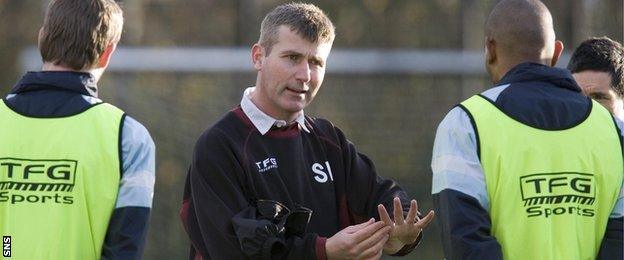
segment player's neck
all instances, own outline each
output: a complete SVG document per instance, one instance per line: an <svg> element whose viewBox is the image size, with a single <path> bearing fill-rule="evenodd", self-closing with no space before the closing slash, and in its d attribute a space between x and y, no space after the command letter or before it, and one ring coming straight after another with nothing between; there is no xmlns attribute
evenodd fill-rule
<svg viewBox="0 0 624 260"><path fill-rule="evenodd" d="M76 70L62 65L58 65L51 62L44 62L44 63L41 70L44 71L55 71L64 72L62 71L69 72L80 72L89 73L94 76L95 82L98 82L100 77L103 73L103 69L90 69Z"/></svg>

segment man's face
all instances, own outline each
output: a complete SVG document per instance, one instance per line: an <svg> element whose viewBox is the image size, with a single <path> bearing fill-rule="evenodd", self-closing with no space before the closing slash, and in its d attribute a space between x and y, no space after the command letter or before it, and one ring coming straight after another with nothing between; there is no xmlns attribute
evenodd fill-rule
<svg viewBox="0 0 624 260"><path fill-rule="evenodd" d="M258 45L254 46L252 53L254 57L254 66L258 72L257 87L251 98L261 110L275 118L290 121L294 119L313 99L321 86L325 72L326 61L331 49L331 43L313 43L301 37L286 26L280 26L278 40L272 47L270 54L266 56L266 49Z"/></svg>
<svg viewBox="0 0 624 260"><path fill-rule="evenodd" d="M611 87L611 77L609 73L600 71L587 70L572 74L576 81L582 89L584 94L600 103L610 111L615 117L624 118L624 102Z"/></svg>

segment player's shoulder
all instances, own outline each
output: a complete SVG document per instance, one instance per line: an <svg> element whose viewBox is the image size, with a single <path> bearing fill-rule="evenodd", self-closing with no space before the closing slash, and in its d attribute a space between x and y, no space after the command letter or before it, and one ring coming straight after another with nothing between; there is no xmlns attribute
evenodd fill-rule
<svg viewBox="0 0 624 260"><path fill-rule="evenodd" d="M310 117L306 116L306 123L309 123L308 127L312 129L311 134L315 134L321 137L321 141L327 142L333 147L341 149L341 144L347 144L347 138L342 130L332 122L327 119L319 117Z"/></svg>
<svg viewBox="0 0 624 260"><path fill-rule="evenodd" d="M333 122L328 119L321 117L314 117L306 116L306 122L308 125L314 129L318 130L322 133L329 134L336 134L337 132L341 132L340 128L333 123Z"/></svg>
<svg viewBox="0 0 624 260"><path fill-rule="evenodd" d="M323 127L335 127L333 123L329 120L321 117L310 116L306 115L305 118L306 123L307 123L312 126Z"/></svg>
<svg viewBox="0 0 624 260"><path fill-rule="evenodd" d="M130 144L134 146L154 149L155 145L153 140L147 128L141 123L137 120L131 116L127 115L124 118L122 132L122 138L124 139L124 143Z"/></svg>
<svg viewBox="0 0 624 260"><path fill-rule="evenodd" d="M226 113L219 119L213 124L206 128L201 134L197 140L197 144L206 143L210 143L221 142L227 139L231 140L236 139L244 139L249 133L252 129L253 125L246 124L241 116L237 114L236 108Z"/></svg>
<svg viewBox="0 0 624 260"><path fill-rule="evenodd" d="M468 111L461 105L459 104L450 109L450 110L444 117L439 125L439 127L446 126L446 127L450 127L460 122L462 122L469 118Z"/></svg>

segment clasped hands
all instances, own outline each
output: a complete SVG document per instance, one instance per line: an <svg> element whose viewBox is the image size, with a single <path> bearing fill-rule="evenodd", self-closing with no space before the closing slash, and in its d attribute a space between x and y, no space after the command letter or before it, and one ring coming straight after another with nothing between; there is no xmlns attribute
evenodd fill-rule
<svg viewBox="0 0 624 260"><path fill-rule="evenodd" d="M396 197L393 202L394 206L393 214L395 218L393 222L386 209L382 204L378 205L378 210L381 221L376 221L372 218L368 221L360 224L349 226L340 231L326 240L326 254L328 259L379 259L383 253L392 254L396 253L406 245L414 243L424 228L426 228L435 215L432 210L422 219L417 216L418 208L416 200L411 200L410 208L406 217L403 216L403 211L400 199Z"/></svg>

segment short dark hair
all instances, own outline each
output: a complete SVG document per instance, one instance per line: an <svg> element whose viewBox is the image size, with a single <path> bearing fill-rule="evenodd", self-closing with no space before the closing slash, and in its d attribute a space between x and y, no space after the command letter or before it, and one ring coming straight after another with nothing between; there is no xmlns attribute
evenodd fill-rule
<svg viewBox="0 0 624 260"><path fill-rule="evenodd" d="M278 6L265 16L262 22L260 35L259 44L266 48L266 55L270 54L272 46L277 42L279 26L283 25L287 25L299 35L305 39L314 43L318 42L325 43L329 43L333 42L335 35L335 28L331 21L323 11L313 4L293 3L289 3Z"/></svg>
<svg viewBox="0 0 624 260"><path fill-rule="evenodd" d="M620 97L624 97L624 49L621 44L606 37L602 37L598 38L591 38L583 42L577 47L572 56L567 67L572 73L581 72L587 70L592 70L606 72L611 76L611 87Z"/></svg>
<svg viewBox="0 0 624 260"><path fill-rule="evenodd" d="M75 70L90 69L96 66L99 58L109 44L117 43L121 36L123 21L122 11L118 4L112 0L52 0L49 4L39 38L39 49L44 62L52 62L57 65L63 65Z"/></svg>

